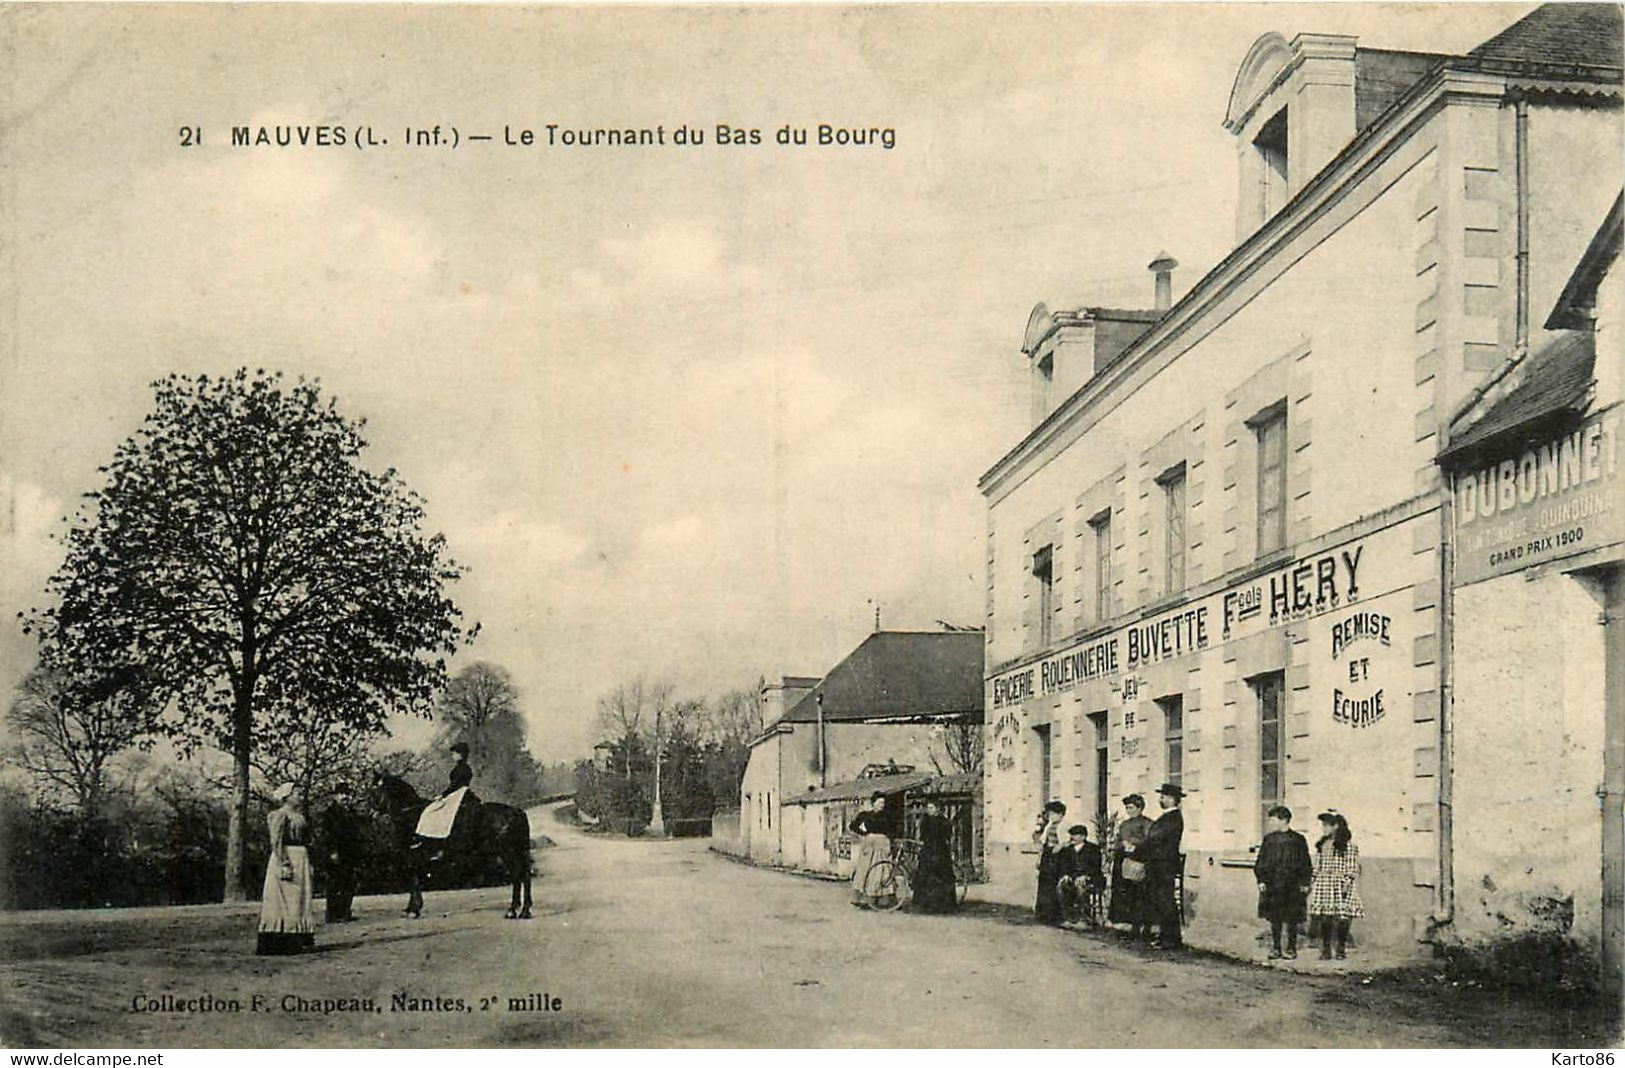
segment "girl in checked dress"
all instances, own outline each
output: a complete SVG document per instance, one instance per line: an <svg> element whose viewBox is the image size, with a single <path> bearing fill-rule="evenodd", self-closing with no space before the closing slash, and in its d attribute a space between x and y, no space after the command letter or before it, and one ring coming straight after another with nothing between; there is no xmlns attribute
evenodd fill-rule
<svg viewBox="0 0 1625 1068"><path fill-rule="evenodd" d="M1323 833L1316 844L1308 909L1310 916L1319 926L1322 944L1320 960L1332 959L1332 942L1335 934L1336 959L1346 959L1346 946L1351 920L1363 917L1363 908L1358 887L1360 869L1358 848L1354 845L1347 820L1336 811L1327 811L1318 816Z"/></svg>

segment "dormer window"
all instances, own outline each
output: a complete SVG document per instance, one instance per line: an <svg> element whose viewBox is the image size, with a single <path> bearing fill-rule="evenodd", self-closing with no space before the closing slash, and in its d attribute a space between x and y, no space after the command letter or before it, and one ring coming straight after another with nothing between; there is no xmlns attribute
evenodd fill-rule
<svg viewBox="0 0 1625 1068"><path fill-rule="evenodd" d="M1380 110L1411 81L1422 76L1428 55L1356 49L1356 37L1304 32L1289 41L1273 31L1258 38L1239 67L1226 115L1225 128L1235 136L1239 169L1236 241L1244 241L1285 207L1287 202L1351 142L1358 130L1359 104ZM1362 69L1360 56L1370 61Z"/></svg>
<svg viewBox="0 0 1625 1068"><path fill-rule="evenodd" d="M1056 399L1055 374L1055 355L1053 346L1049 346L1036 357L1032 364L1032 421L1035 426L1048 415Z"/></svg>
<svg viewBox="0 0 1625 1068"><path fill-rule="evenodd" d="M1267 220L1283 207L1289 197L1289 174L1287 108L1283 107L1263 124L1252 143L1263 164L1259 171L1260 183L1259 189L1261 217Z"/></svg>

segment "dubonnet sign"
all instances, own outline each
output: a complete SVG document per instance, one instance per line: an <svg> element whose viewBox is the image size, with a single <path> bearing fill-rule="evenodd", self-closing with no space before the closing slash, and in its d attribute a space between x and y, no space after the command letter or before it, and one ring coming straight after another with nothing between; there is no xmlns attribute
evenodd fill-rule
<svg viewBox="0 0 1625 1068"><path fill-rule="evenodd" d="M1455 585L1467 584L1621 541L1625 536L1625 520L1619 504L1619 436L1622 408L1617 406L1588 418L1578 429L1472 470L1458 473L1454 479L1456 551Z"/></svg>

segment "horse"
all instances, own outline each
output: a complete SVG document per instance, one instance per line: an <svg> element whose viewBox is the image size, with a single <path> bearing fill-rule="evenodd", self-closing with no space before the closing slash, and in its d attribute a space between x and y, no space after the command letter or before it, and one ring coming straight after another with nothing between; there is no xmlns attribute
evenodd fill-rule
<svg viewBox="0 0 1625 1068"><path fill-rule="evenodd" d="M474 862L492 858L499 862L506 882L511 883L512 897L505 919L531 919L532 889L531 839L528 816L523 810L501 803L481 802L474 825L474 843L447 841L452 852ZM416 919L421 913L423 903L422 888L430 869L429 843L436 841L416 836L417 821L428 802L404 781L392 775L380 774L375 784L382 808L390 816L398 846L407 858L411 879L410 896L404 912Z"/></svg>

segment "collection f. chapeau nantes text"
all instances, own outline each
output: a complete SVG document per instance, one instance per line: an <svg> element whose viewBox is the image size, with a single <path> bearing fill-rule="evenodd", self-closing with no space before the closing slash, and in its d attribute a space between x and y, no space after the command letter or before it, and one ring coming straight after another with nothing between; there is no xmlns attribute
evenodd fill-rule
<svg viewBox="0 0 1625 1068"><path fill-rule="evenodd" d="M212 994L137 994L130 999L130 1012L187 1015L257 1013L274 1012L311 1015L409 1013L530 1013L564 1012L565 1008L562 997L545 992L517 995L450 996L397 992L388 997L281 994L253 994L223 997Z"/></svg>
<svg viewBox="0 0 1625 1068"><path fill-rule="evenodd" d="M193 148L223 143L234 148L326 149L381 150L390 148L447 149L486 147L545 149L749 148L754 147L861 149L893 150L897 144L896 128L825 123L755 127L724 123L657 125L650 127L588 127L548 123L533 127L507 124L477 129L445 124L385 128L371 125L233 125L222 138L195 124L178 128L178 147Z"/></svg>

